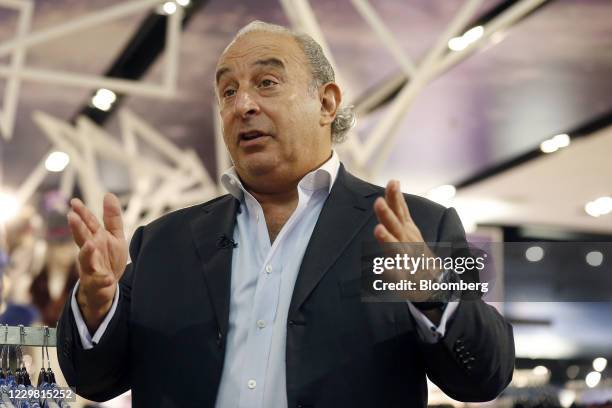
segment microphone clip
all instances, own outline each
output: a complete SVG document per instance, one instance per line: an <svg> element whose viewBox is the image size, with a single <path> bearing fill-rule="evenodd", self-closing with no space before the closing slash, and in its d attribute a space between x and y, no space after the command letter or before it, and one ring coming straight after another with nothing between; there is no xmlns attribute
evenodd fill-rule
<svg viewBox="0 0 612 408"><path fill-rule="evenodd" d="M232 248L236 248L238 245L233 239L228 237L227 235L223 234L218 239L216 244L217 248L223 249Z"/></svg>

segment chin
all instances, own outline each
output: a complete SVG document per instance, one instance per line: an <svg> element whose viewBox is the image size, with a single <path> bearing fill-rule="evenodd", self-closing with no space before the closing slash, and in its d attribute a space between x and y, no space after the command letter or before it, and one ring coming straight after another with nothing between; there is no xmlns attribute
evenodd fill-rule
<svg viewBox="0 0 612 408"><path fill-rule="evenodd" d="M278 159L275 155L266 154L262 152L261 154L256 153L254 154L250 154L246 157L243 157L241 161L241 166L245 171L251 175L256 176L267 174L273 171L278 168Z"/></svg>

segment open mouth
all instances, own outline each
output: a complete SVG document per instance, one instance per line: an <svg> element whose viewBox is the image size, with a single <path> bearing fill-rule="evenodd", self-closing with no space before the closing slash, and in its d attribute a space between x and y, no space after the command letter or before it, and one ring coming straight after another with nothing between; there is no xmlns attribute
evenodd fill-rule
<svg viewBox="0 0 612 408"><path fill-rule="evenodd" d="M256 130L253 131L243 132L242 131L239 135L239 140L241 143L244 142L248 142L256 140L261 138L267 136L266 134L260 131Z"/></svg>

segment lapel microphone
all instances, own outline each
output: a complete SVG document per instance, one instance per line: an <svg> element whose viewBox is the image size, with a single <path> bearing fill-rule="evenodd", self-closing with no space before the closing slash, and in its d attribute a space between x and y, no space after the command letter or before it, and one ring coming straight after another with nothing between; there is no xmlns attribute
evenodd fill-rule
<svg viewBox="0 0 612 408"><path fill-rule="evenodd" d="M232 248L236 248L238 245L233 239L224 234L222 234L218 239L216 244L217 248L223 249Z"/></svg>

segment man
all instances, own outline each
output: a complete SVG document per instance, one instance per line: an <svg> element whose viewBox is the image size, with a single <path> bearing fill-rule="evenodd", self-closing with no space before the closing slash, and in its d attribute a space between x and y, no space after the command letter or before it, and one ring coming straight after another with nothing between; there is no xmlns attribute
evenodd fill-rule
<svg viewBox="0 0 612 408"><path fill-rule="evenodd" d="M455 211L411 195L402 196L397 182L391 181L385 190L360 180L346 172L332 149L332 140L339 140L352 121L346 110L340 109L341 93L320 47L309 37L293 33L282 27L256 22L242 29L218 60L215 85L223 124L223 135L234 165L221 179L229 194L203 204L177 211L135 231L130 246L131 263L125 268L127 252L118 200L110 194L105 197L103 225L76 198L68 219L79 248L80 279L59 323L58 352L64 375L83 397L104 401L131 388L135 407L424 407L426 403L426 374L450 396L464 401L492 400L511 381L514 350L511 328L496 311L479 300L420 308L417 302L369 303L359 301L362 242L465 242L465 235Z"/></svg>

